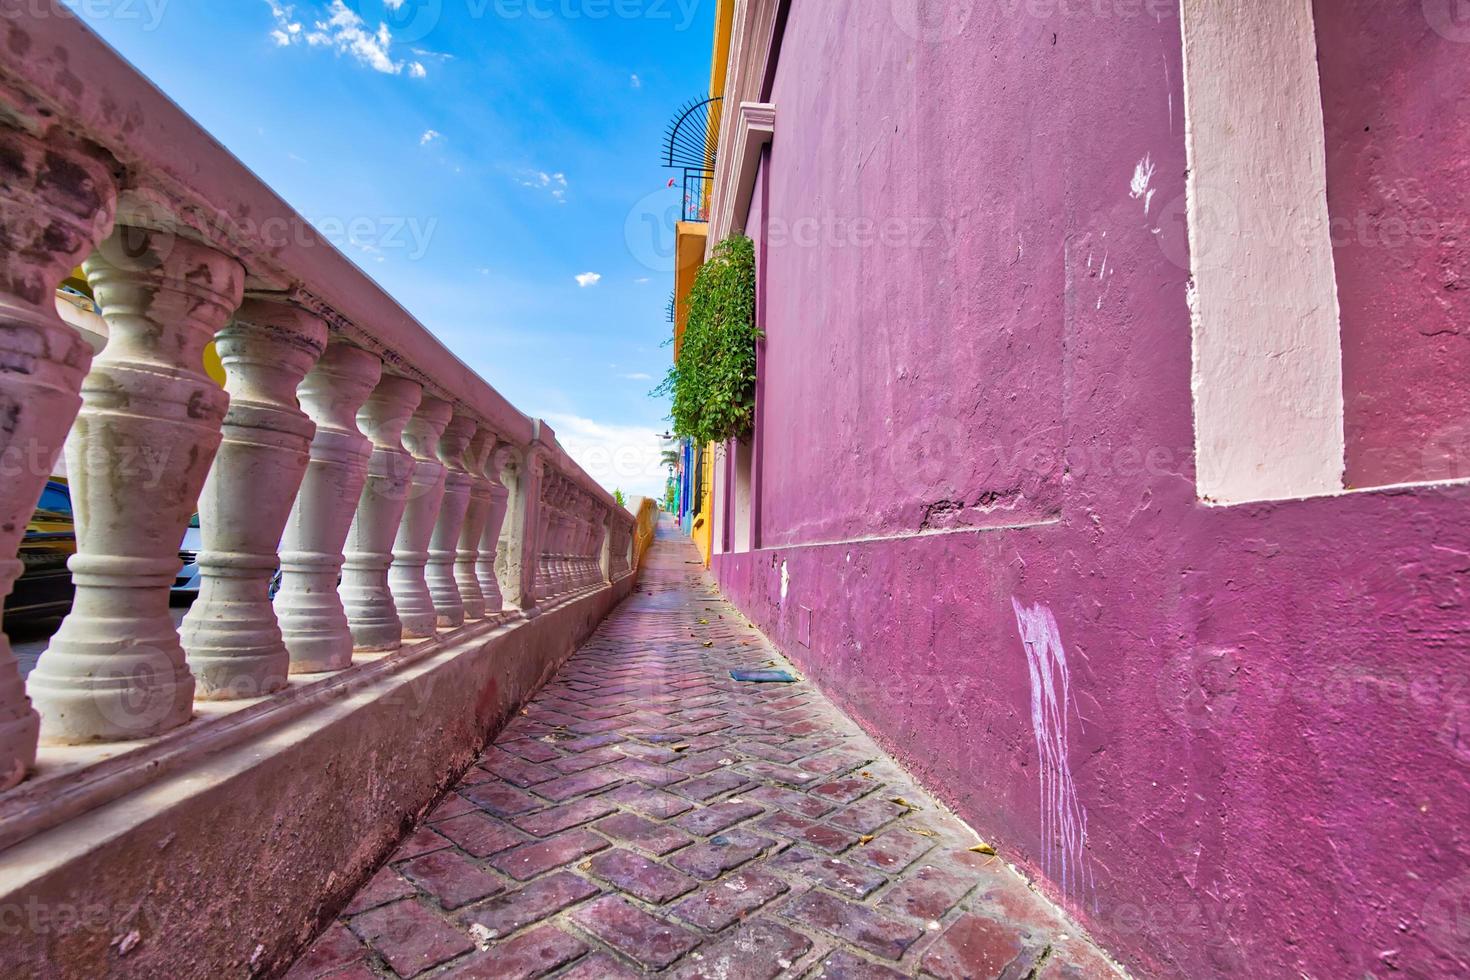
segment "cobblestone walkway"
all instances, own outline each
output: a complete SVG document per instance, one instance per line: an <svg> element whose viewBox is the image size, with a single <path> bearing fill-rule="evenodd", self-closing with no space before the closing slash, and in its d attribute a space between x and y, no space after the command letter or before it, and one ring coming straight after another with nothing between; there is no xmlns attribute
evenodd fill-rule
<svg viewBox="0 0 1470 980"><path fill-rule="evenodd" d="M652 974L684 978L1036 978L1051 980L1115 976L1093 947L998 858L972 851L975 836L931 800L810 684L736 684L728 671L786 664L712 589L690 544L662 526L638 592L619 608L400 848L292 969L291 980L426 976L606 980Z"/></svg>

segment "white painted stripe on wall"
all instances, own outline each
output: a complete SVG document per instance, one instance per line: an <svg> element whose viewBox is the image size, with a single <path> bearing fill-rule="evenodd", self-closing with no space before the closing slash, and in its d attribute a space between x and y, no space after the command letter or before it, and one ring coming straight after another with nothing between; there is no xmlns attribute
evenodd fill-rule
<svg viewBox="0 0 1470 980"><path fill-rule="evenodd" d="M1342 488L1344 457L1341 341L1326 192L1325 139L1311 0L1182 0L1188 159L1188 208L1192 274L1193 376L1198 496L1214 503L1231 503L1338 493Z"/></svg>

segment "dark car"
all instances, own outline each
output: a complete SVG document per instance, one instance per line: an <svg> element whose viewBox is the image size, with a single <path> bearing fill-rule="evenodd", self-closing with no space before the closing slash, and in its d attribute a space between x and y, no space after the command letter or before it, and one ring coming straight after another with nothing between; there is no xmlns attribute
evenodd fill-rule
<svg viewBox="0 0 1470 980"><path fill-rule="evenodd" d="M23 571L4 603L6 626L57 619L69 612L73 600L74 586L66 563L77 547L74 520L68 485L64 481L53 478L46 485L20 545L18 557L23 565Z"/></svg>

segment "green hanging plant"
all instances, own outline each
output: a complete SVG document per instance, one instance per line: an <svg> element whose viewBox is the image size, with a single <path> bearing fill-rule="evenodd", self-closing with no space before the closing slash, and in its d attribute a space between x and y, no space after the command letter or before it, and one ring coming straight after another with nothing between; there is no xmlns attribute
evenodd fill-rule
<svg viewBox="0 0 1470 980"><path fill-rule="evenodd" d="M753 241L746 236L732 236L717 244L710 260L701 267L689 296L689 314L678 358L655 395L672 395L672 421L675 434L701 445L749 436L754 422L756 370L756 345L762 334L755 322L755 265Z"/></svg>

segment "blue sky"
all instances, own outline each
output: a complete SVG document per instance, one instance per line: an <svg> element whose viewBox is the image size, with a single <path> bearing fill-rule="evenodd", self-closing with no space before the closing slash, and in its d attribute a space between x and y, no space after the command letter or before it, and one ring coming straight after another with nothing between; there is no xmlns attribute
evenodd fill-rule
<svg viewBox="0 0 1470 980"><path fill-rule="evenodd" d="M605 486L661 495L657 434L666 430L666 404L647 396L668 365L666 306L672 283L672 214L679 200L658 160L665 126L680 104L707 89L715 0L68 0L69 6L263 179L523 412L548 419L563 443ZM354 220L377 230L349 237L341 230Z"/></svg>

